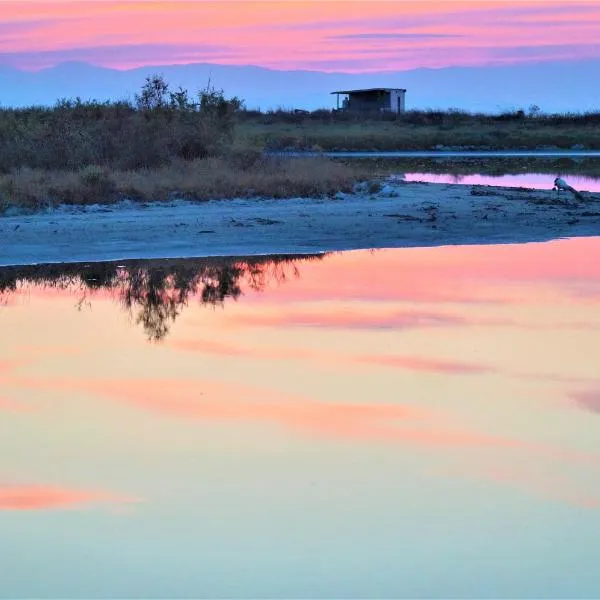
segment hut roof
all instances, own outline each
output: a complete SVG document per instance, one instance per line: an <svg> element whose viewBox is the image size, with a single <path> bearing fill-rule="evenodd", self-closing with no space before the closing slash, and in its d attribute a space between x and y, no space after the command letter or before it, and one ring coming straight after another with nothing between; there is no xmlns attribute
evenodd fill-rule
<svg viewBox="0 0 600 600"><path fill-rule="evenodd" d="M334 91L330 94L351 94L355 93L376 92L384 92L399 91L406 92L406 89L402 88L368 88L364 89L358 89L350 90Z"/></svg>

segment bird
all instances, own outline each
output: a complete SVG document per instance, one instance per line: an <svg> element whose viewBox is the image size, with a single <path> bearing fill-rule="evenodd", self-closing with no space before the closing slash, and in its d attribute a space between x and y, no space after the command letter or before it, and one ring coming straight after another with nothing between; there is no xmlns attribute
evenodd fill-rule
<svg viewBox="0 0 600 600"><path fill-rule="evenodd" d="M562 178L556 177L554 181L554 185L553 190L556 188L557 192L564 191L569 191L579 200L583 202L584 198L581 193L576 190L565 182Z"/></svg>

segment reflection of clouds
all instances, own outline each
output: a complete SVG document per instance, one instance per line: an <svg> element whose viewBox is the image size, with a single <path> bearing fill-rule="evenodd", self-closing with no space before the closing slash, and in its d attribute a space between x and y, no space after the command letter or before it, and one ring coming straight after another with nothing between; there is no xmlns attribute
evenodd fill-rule
<svg viewBox="0 0 600 600"><path fill-rule="evenodd" d="M600 414L600 388L590 390L575 392L570 395L573 400L581 407L591 412Z"/></svg>
<svg viewBox="0 0 600 600"><path fill-rule="evenodd" d="M372 355L357 356L350 359L361 363L400 368L409 370L431 372L443 374L481 374L494 372L496 370L485 365L458 361L451 361L413 356Z"/></svg>
<svg viewBox="0 0 600 600"><path fill-rule="evenodd" d="M24 363L23 361L10 359L0 359L0 386L10 381L10 375L12 375L16 369ZM28 410L28 407L20 403L13 400L5 395L7 393L3 391L3 395L0 395L0 411L14 411L18 412Z"/></svg>
<svg viewBox="0 0 600 600"><path fill-rule="evenodd" d="M14 370L25 363L21 360L8 359L0 359L0 375L6 374L14 371Z"/></svg>
<svg viewBox="0 0 600 600"><path fill-rule="evenodd" d="M600 509L600 496L597 490L592 489L593 474L583 478L583 481L571 476L569 465L565 463L558 475L556 470L551 474L547 468L540 468L540 465L528 466L514 462L509 465L500 465L484 467L445 468L441 471L454 479L458 477L470 479L474 476L504 486L513 487L544 499L585 509Z"/></svg>
<svg viewBox="0 0 600 600"><path fill-rule="evenodd" d="M95 492L40 485L0 485L0 510L28 510L61 509L77 506L94 504L117 503L128 503L134 500L101 492Z"/></svg>
<svg viewBox="0 0 600 600"><path fill-rule="evenodd" d="M29 406L15 401L5 396L0 396L0 411L21 412L27 412L31 410ZM0 379L0 384L2 381Z"/></svg>
<svg viewBox="0 0 600 600"><path fill-rule="evenodd" d="M310 350L304 350L292 348L281 348L267 349L254 347L250 348L224 342L212 340L191 340L186 339L169 342L170 347L180 350L227 357L242 357L269 360L310 360L316 358L317 354Z"/></svg>
<svg viewBox="0 0 600 600"><path fill-rule="evenodd" d="M11 384L34 390L39 394L56 391L83 396L91 395L135 407L159 416L199 423L224 422L233 426L246 425L272 426L305 436L333 441L398 444L417 450L437 452L454 449L453 459L464 464L465 476L492 480L577 506L596 507L599 501L594 494L581 489L568 478L589 471L596 473L600 464L600 456L549 444L481 432L468 425L457 422L446 411L401 404L377 403L376 391L371 401L362 403L328 402L262 388L206 380L136 379L103 379L80 380L68 378L14 378ZM74 504L107 501L109 497L87 492L63 493L23 495L23 507L50 507ZM548 473L556 471L565 479L564 485L550 481ZM3 503L10 508L15 503L14 496L6 492ZM593 486L594 475L579 478ZM527 464L529 471L517 470L513 466Z"/></svg>
<svg viewBox="0 0 600 600"><path fill-rule="evenodd" d="M387 311L380 309L376 312L357 311L337 308L338 309L319 312L317 311L295 310L277 312L273 310L268 313L239 315L229 318L233 322L245 325L264 326L293 326L324 327L350 329L400 329L416 327L428 327L451 326L469 324L465 318L453 315L439 313L416 311Z"/></svg>
<svg viewBox="0 0 600 600"><path fill-rule="evenodd" d="M268 360L309 360L319 364L325 364L337 366L345 366L357 364L367 364L416 371L430 372L442 374L481 374L495 372L494 368L481 364L411 355L371 354L358 355L348 354L321 353L316 351L282 347L272 348L250 348L224 342L209 340L181 340L170 343L171 347L180 350L218 356Z"/></svg>
<svg viewBox="0 0 600 600"><path fill-rule="evenodd" d="M439 412L423 408L397 404L327 403L289 394L278 393L268 389L210 381L143 380L123 379L115 380L29 379L18 382L23 386L42 391L60 391L94 395L122 402L171 417L202 421L216 420L270 424L311 435L323 435L333 438L382 442L400 442L430 447L449 446L518 448L524 444L518 441L483 434L463 429L449 422L446 416Z"/></svg>
<svg viewBox="0 0 600 600"><path fill-rule="evenodd" d="M462 303L468 306L474 304L500 304L509 305L540 301L539 285L549 285L559 294L569 298L586 294L591 299L598 298L600 274L600 262L596 260L600 244L599 238L576 238L542 243L529 243L525 251L522 245L454 246L440 248L409 248L401 250L381 250L374 258L361 251L330 255L321 264L303 270L301 282L269 291L268 296L279 300L288 298L294 301L338 300L409 301L423 303Z"/></svg>

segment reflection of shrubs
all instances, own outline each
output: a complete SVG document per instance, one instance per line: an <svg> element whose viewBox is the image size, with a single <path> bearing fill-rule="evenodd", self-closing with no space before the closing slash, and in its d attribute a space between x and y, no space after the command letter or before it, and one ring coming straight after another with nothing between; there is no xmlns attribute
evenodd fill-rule
<svg viewBox="0 0 600 600"><path fill-rule="evenodd" d="M39 265L27 267L10 267L0 268L0 303L21 286L31 284L62 289L71 289L77 293L84 293L76 305L80 306L97 291L103 289L112 293L132 316L137 324L141 324L150 340L158 341L165 338L171 325L192 297L197 297L204 304L216 305L223 304L227 298L237 299L242 293L243 284L254 291L261 291L272 282L281 283L290 275L299 276L297 261L323 257L323 255L309 256L293 256L246 259L195 259L175 261L128 261L118 266L114 263L70 264Z"/></svg>

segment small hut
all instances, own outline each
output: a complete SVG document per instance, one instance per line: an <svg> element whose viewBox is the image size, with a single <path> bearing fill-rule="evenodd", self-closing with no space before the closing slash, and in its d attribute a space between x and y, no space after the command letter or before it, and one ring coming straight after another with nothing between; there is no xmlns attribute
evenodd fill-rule
<svg viewBox="0 0 600 600"><path fill-rule="evenodd" d="M335 91L330 93L337 95L337 109L340 110L364 113L383 112L401 113L405 111L405 99L406 89L398 88L371 88L365 89ZM340 96L343 96L342 102L340 107Z"/></svg>

